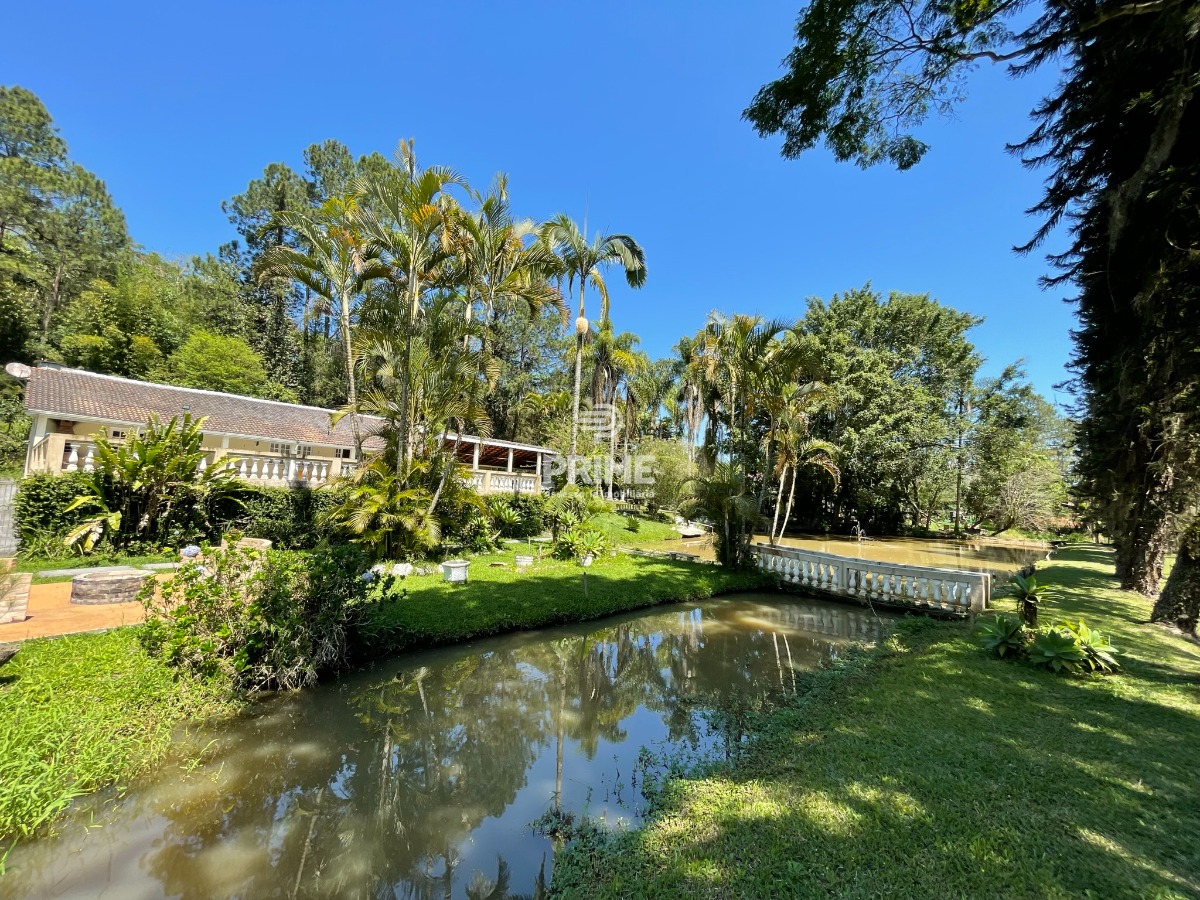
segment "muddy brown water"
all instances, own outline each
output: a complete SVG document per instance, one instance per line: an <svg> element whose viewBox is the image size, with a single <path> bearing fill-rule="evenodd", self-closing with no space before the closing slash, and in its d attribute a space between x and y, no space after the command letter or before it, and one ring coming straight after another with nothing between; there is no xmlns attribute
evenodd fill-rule
<svg viewBox="0 0 1200 900"><path fill-rule="evenodd" d="M558 801L565 811L597 817L611 828L637 822L644 808L643 783L661 775L662 760L719 758L742 740L746 715L796 691L796 672L811 669L854 642L876 642L895 619L860 607L770 594L744 594L697 603L678 604L578 625L503 636L445 648L410 653L309 691L269 698L253 714L192 730L178 741L179 756L133 784L123 797L100 794L80 802L54 835L16 846L0 879L0 896L149 898L274 897L463 897L506 876L511 894L530 894L551 875L553 843L529 826ZM986 549L981 565L1013 570L1029 559ZM950 565L949 549L925 548L922 564ZM866 550L909 553L906 549L880 541ZM198 766L180 763L203 750Z"/></svg>
<svg viewBox="0 0 1200 900"><path fill-rule="evenodd" d="M1050 547L1034 544L1020 545L974 540L948 540L882 537L858 540L849 536L801 536L780 538L780 545L866 560L978 572L988 572L1005 577L1031 562L1044 558ZM651 543L648 549L685 551L706 559L714 558L711 538L683 539ZM757 535L754 542L766 544L769 539L764 535Z"/></svg>

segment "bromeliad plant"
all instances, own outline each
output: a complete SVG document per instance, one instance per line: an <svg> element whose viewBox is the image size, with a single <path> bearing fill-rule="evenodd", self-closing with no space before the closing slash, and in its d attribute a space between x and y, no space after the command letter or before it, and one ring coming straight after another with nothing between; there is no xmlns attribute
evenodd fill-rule
<svg viewBox="0 0 1200 900"><path fill-rule="evenodd" d="M1029 640L1029 634L1022 620L1014 615L1002 613L992 618L980 619L976 627L976 635L980 644L984 649L1001 657L1017 657L1023 653Z"/></svg>
<svg viewBox="0 0 1200 900"><path fill-rule="evenodd" d="M1092 629L1081 618L1078 622L1065 621L1041 630L1030 630L1016 614L1001 613L993 617L980 620L976 627L975 637L982 648L1003 658L1026 658L1033 664L1059 673L1096 672L1107 674L1117 671L1120 667L1116 657L1118 651L1104 635Z"/></svg>
<svg viewBox="0 0 1200 900"><path fill-rule="evenodd" d="M140 541L162 546L200 537L207 529L203 511L219 496L230 492L237 486L232 466L220 463L209 466L202 446L202 421L186 415L163 424L155 417L148 422L143 434L133 434L122 444L114 444L104 435L95 442L94 469L87 477L86 492L77 497L65 511L81 509L93 515L68 533L65 544L90 552L102 541L118 549Z"/></svg>

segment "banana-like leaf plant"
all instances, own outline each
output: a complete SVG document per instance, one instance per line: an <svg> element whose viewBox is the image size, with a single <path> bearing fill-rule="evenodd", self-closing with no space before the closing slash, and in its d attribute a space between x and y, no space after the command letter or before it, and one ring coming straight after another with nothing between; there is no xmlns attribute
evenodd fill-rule
<svg viewBox="0 0 1200 900"><path fill-rule="evenodd" d="M205 511L212 499L233 489L235 482L233 467L223 462L209 465L203 444L203 420L184 415L164 424L152 417L142 433L132 434L124 443L115 443L103 434L95 443L94 468L89 474L87 492L77 497L66 509L85 509L94 513L66 536L67 546L81 545L87 553L103 540L118 548L141 540L161 547L171 541L194 539L204 531Z"/></svg>

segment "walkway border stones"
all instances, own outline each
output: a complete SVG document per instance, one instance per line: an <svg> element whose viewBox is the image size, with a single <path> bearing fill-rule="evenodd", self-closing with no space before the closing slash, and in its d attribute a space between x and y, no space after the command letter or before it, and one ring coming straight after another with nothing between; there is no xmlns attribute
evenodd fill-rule
<svg viewBox="0 0 1200 900"><path fill-rule="evenodd" d="M26 573L15 573L0 576L0 624L6 624L22 622L27 618L27 609L32 576Z"/></svg>

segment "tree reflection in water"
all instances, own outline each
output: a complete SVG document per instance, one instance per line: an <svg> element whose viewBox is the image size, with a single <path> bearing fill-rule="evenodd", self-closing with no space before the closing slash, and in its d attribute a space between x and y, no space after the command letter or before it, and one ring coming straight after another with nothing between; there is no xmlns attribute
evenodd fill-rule
<svg viewBox="0 0 1200 900"><path fill-rule="evenodd" d="M795 670L811 668L849 640L878 640L886 623L863 609L769 597L747 596L698 604L414 654L314 691L275 698L264 712L198 734L201 744L216 741L209 762L187 778L167 771L120 802L100 844L63 835L18 848L10 862L14 889L34 896L73 885L86 894L108 885L121 895L297 897L509 897L511 889L540 894L550 845L526 826L554 802L570 810L636 818L635 792L609 791L604 803L596 801L602 784L612 786L633 772L644 745L654 744L656 756L683 750L699 756L727 753L742 739L747 713L796 690ZM132 884L150 875L153 885Z"/></svg>

